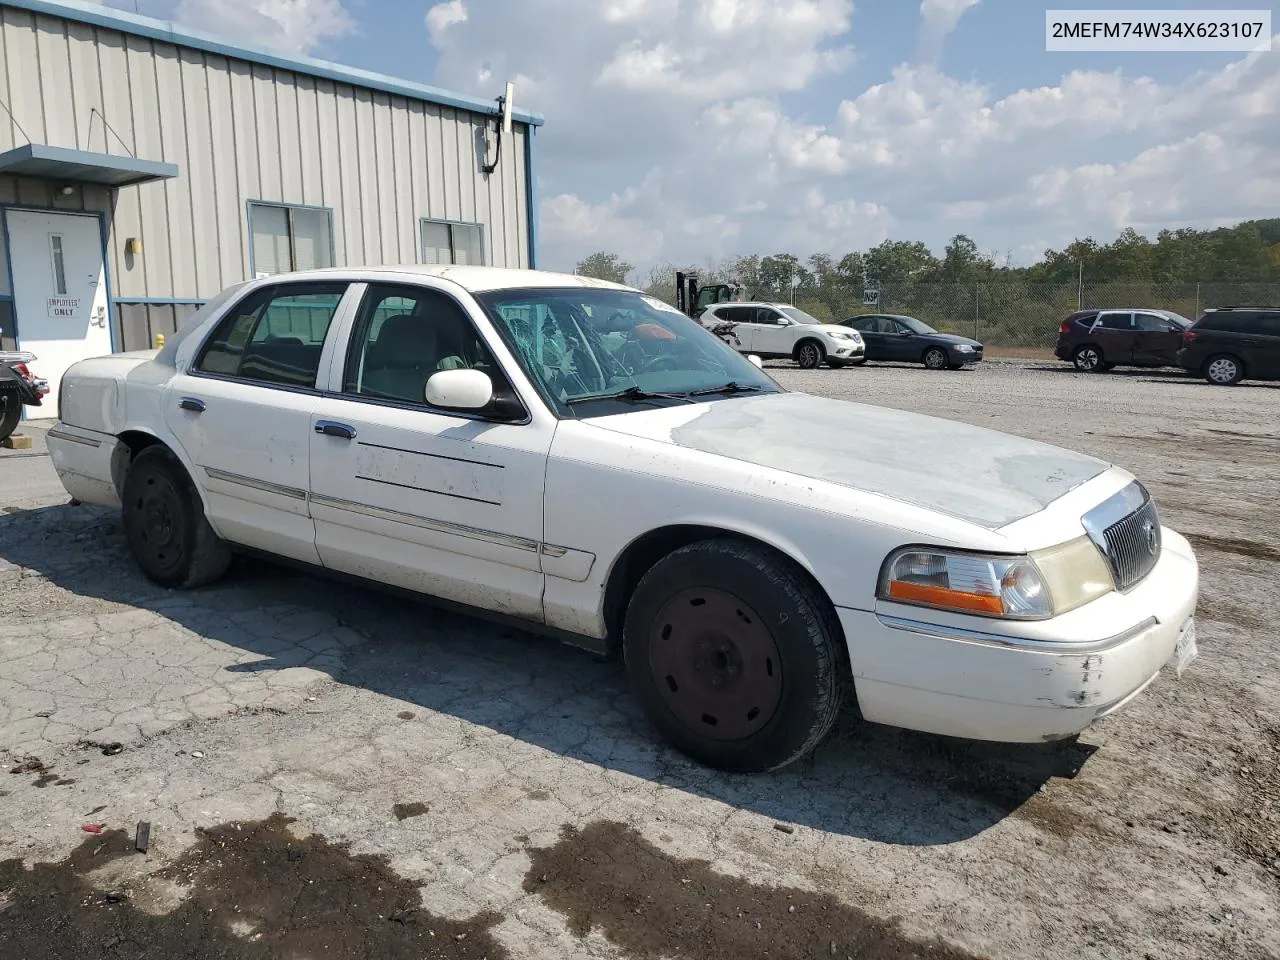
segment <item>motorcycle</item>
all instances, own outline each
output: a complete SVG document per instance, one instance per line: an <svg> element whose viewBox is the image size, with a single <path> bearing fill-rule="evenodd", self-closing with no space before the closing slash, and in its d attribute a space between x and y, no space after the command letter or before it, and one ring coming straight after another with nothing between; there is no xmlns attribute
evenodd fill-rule
<svg viewBox="0 0 1280 960"><path fill-rule="evenodd" d="M7 439L14 431L21 419L23 406L41 406L43 398L50 392L48 382L33 375L28 365L37 359L35 355L27 352L0 352L0 441Z"/></svg>

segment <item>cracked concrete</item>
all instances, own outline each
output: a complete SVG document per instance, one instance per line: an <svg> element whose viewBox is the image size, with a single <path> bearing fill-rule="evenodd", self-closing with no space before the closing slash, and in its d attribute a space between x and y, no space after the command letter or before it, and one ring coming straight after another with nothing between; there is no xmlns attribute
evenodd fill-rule
<svg viewBox="0 0 1280 960"><path fill-rule="evenodd" d="M1202 656L1182 682L1163 676L1130 708L1089 731L1078 748L1007 747L953 741L868 726L849 715L815 757L776 775L732 778L698 767L656 741L632 700L618 666L525 634L254 561L239 561L225 583L189 594L159 590L139 576L113 512L69 505L46 459L0 455L0 767L38 756L56 779L0 772L0 859L59 860L81 841L80 824L91 821L129 830L140 819L153 823L151 852L111 863L94 882L115 883L153 873L196 843L195 828L284 814L358 853L386 854L397 873L421 885L425 908L458 921L492 910L502 916L491 932L516 958L625 956L598 931L577 938L565 918L523 887L532 848L554 845L564 825L621 822L673 857L705 860L722 875L829 894L908 930L992 957L1266 957L1280 954L1280 808L1273 802L1278 755L1267 746L1280 729L1280 655L1268 631L1249 628L1236 609L1265 624L1280 618L1276 565L1210 550L1201 553L1209 608L1202 617ZM1256 424L1280 422L1280 391L1253 391L1246 414L1234 415L1234 393L1116 378L1076 378L992 363L980 372L933 376L914 370L774 371L786 383L921 408L1011 430L1109 456L1146 479L1175 527L1275 542L1274 477L1280 465L1280 443L1253 443L1232 461L1206 426L1256 434ZM1060 410L1096 406L1102 393L1115 436L1170 431L1183 439L1178 457L1135 440L1108 440L1093 423L1061 419ZM399 820L400 805L425 805L425 813ZM111 757L98 747L113 741L125 748Z"/></svg>

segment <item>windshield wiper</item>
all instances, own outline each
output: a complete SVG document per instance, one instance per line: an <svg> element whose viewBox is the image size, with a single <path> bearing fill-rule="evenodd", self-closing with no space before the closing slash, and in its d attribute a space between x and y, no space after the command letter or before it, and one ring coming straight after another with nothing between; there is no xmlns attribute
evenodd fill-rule
<svg viewBox="0 0 1280 960"><path fill-rule="evenodd" d="M703 396L715 394L736 394L757 392L762 388L755 385L745 385L732 381L717 387L707 388L688 392L687 396L692 397Z"/></svg>
<svg viewBox="0 0 1280 960"><path fill-rule="evenodd" d="M648 391L633 385L617 393L589 395L571 398L564 402L570 405L593 401L615 400L625 402L639 402L658 399L669 399L692 403L689 393L669 393Z"/></svg>

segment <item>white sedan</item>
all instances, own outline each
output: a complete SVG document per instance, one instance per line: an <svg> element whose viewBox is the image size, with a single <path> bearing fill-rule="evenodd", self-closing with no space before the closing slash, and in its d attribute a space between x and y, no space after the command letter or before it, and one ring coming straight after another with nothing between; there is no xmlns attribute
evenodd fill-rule
<svg viewBox="0 0 1280 960"><path fill-rule="evenodd" d="M699 324L637 290L576 276L470 267L331 269L247 282L211 301L159 351L90 359L67 371L48 445L64 487L83 502L121 507L128 541L144 573L160 584L191 589L219 578L237 550L264 553L531 625L592 649L621 652L635 692L656 728L679 748L709 765L746 772L777 768L813 750L851 697L866 720L936 733L999 741L1049 741L1073 736L1140 693L1168 665L1179 674L1194 655L1199 566L1186 539L1162 525L1147 491L1125 470L1069 451L968 425L787 391Z"/></svg>
<svg viewBox="0 0 1280 960"><path fill-rule="evenodd" d="M841 325L826 324L799 308L785 304L732 302L711 305L698 318L700 323L710 329L740 352L758 356L765 359L793 359L802 369L815 369L824 363L836 369L865 359L865 343L860 331Z"/></svg>

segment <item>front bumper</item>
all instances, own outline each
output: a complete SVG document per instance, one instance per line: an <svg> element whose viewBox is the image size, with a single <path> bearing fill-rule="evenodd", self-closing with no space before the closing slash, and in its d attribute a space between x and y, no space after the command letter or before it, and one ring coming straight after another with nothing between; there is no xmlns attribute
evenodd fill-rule
<svg viewBox="0 0 1280 960"><path fill-rule="evenodd" d="M832 359L841 360L854 360L865 356L865 344L841 340L843 341L830 341L827 346L828 354Z"/></svg>
<svg viewBox="0 0 1280 960"><path fill-rule="evenodd" d="M949 351L950 358L952 363L967 364L979 362L983 359L983 352L982 348L976 347L970 351L961 351L953 347Z"/></svg>
<svg viewBox="0 0 1280 960"><path fill-rule="evenodd" d="M884 603L874 612L838 610L848 643L860 711L867 720L914 730L973 739L1007 742L1051 741L1077 735L1096 720L1124 706L1150 684L1176 654L1179 634L1194 612L1198 598L1198 564L1187 540L1165 527L1162 558L1149 575L1128 594L1112 594L1057 619L1035 624L1039 640L1017 635L1018 623L965 616L966 628L927 622L931 611ZM1060 620L1062 640L1043 639ZM1093 639L1079 640L1082 625L1093 630Z"/></svg>

